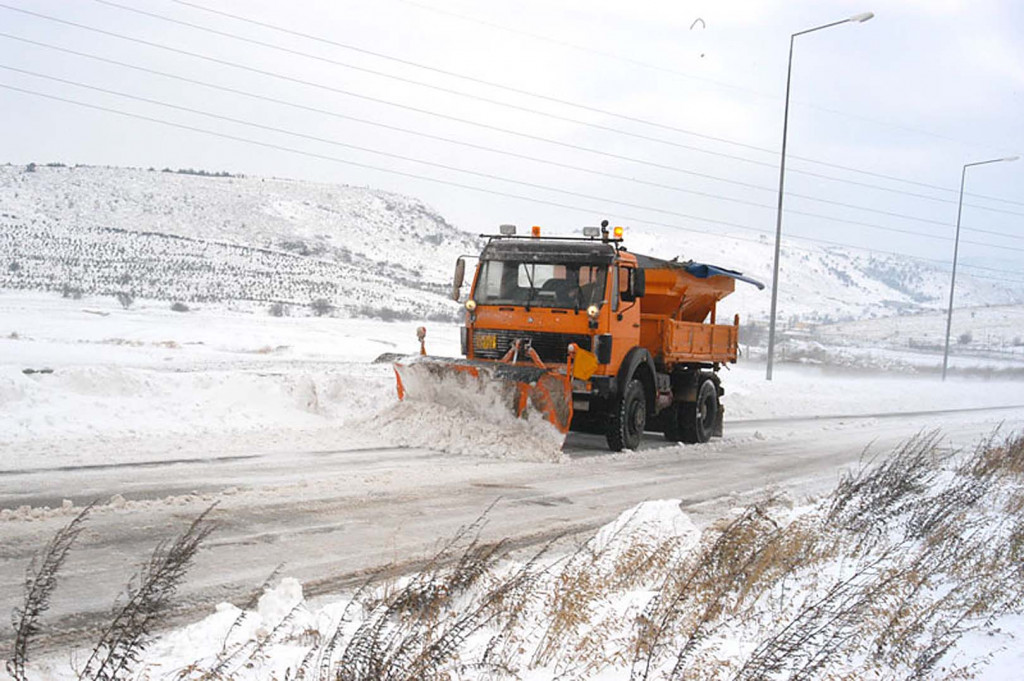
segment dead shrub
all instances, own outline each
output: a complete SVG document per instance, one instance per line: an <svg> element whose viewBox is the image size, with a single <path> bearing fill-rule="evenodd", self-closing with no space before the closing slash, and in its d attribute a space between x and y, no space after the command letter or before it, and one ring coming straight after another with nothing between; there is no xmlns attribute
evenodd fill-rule
<svg viewBox="0 0 1024 681"><path fill-rule="evenodd" d="M861 535L867 540L874 538L886 527L887 522L912 506L916 500L936 478L941 464L950 457L938 452L939 432L933 431L913 437L888 456L880 460L874 459L856 470L846 472L831 496L827 514L828 522L838 524L847 531Z"/></svg>
<svg viewBox="0 0 1024 681"><path fill-rule="evenodd" d="M112 619L102 632L83 668L83 676L99 681L129 678L142 653L150 642L153 630L159 622L202 543L215 527L206 519L214 507L212 506L196 518L176 540L158 545L149 559L140 569L136 577L127 587L125 603L116 610Z"/></svg>
<svg viewBox="0 0 1024 681"><path fill-rule="evenodd" d="M58 576L73 545L84 528L84 524L94 505L90 504L76 515L74 519L56 533L41 553L41 557L34 557L26 572L24 598L21 606L12 611L12 623L15 633L13 654L6 664L7 672L17 681L26 681L26 666L28 659L28 647L33 637L41 631L41 617L49 609L51 596L58 583Z"/></svg>

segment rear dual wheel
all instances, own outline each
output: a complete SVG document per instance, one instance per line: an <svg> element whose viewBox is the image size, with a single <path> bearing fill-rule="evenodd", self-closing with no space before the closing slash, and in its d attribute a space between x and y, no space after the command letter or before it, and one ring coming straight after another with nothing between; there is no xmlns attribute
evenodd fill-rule
<svg viewBox="0 0 1024 681"><path fill-rule="evenodd" d="M669 409L673 410L666 417L665 437L668 441L692 444L708 442L714 433L716 423L721 409L717 387L712 379L706 379L699 386L696 402L677 402Z"/></svg>

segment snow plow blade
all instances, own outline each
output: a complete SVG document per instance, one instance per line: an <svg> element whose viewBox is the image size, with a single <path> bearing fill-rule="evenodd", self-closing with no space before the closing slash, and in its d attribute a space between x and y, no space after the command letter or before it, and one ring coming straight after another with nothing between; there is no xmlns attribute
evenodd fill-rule
<svg viewBox="0 0 1024 681"><path fill-rule="evenodd" d="M395 358L393 365L396 373L398 398L427 401L468 411L492 422L497 408L520 418L527 419L538 413L564 434L568 432L572 416L572 390L570 374L565 367L556 368L500 362L437 357L422 355Z"/></svg>

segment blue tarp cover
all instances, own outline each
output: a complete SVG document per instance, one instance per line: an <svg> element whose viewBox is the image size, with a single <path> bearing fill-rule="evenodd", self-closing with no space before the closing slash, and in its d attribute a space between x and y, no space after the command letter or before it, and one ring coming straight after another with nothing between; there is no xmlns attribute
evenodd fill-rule
<svg viewBox="0 0 1024 681"><path fill-rule="evenodd" d="M684 264L684 267L688 273L698 278L708 278L714 276L726 276L741 281L755 285L759 290L763 290L765 286L762 282L744 275L740 272L719 267L712 265L690 261Z"/></svg>

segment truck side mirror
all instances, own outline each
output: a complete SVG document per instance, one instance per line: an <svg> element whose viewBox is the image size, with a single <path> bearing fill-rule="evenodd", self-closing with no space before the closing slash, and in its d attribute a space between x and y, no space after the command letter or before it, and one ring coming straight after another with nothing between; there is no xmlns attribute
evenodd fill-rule
<svg viewBox="0 0 1024 681"><path fill-rule="evenodd" d="M633 284L632 288L634 298L640 298L644 296L646 292L645 270L639 267L634 270Z"/></svg>
<svg viewBox="0 0 1024 681"><path fill-rule="evenodd" d="M459 301L461 287L464 281L465 273L465 260L461 257L457 259L454 276L452 294L451 296L453 301Z"/></svg>

